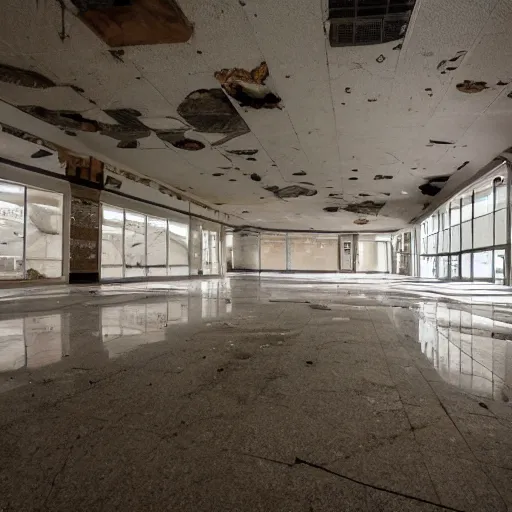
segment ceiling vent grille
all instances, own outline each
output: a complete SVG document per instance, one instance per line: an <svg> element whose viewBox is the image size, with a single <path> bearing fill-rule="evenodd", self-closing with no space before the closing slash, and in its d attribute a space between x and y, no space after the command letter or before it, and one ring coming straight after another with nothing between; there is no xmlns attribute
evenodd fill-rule
<svg viewBox="0 0 512 512"><path fill-rule="evenodd" d="M403 37L406 31L415 0L329 0L330 35L329 35L330 43L332 47L376 44L393 41Z"/></svg>

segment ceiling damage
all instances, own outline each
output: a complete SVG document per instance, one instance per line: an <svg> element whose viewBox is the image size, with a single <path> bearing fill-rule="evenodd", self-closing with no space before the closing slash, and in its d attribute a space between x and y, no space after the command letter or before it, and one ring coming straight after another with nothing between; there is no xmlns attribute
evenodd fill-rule
<svg viewBox="0 0 512 512"><path fill-rule="evenodd" d="M156 0L70 0L27 3L5 0L3 20L9 20L0 30L0 97L10 118L0 118L14 136L25 137L28 132L43 143L41 148L82 146L134 176L192 191L210 205L221 204L220 210L243 218L245 224L278 229L342 229L357 224L365 230L399 229L407 224L434 195L474 174L510 144L512 98L512 55L506 51L512 8L507 0L490 0L485 4L462 0L456 12L441 12L427 3L402 1L374 2L330 0L328 13L306 1L213 2ZM381 31L371 40L371 32L362 32L366 15L380 21ZM26 157L41 163L50 157L33 150ZM343 44L332 45L331 35L336 25L336 38L345 37ZM164 8L174 12L173 17L159 16Z"/></svg>

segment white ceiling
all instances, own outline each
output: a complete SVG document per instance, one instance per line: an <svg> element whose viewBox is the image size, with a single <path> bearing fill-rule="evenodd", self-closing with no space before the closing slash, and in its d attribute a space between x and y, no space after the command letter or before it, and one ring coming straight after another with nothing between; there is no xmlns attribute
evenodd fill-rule
<svg viewBox="0 0 512 512"><path fill-rule="evenodd" d="M8 122L31 127L36 135L70 147L78 143L109 161L190 192L253 225L275 228L334 230L380 230L401 228L431 200L417 189L430 176L453 174L465 161L469 161L462 171L469 177L512 143L512 98L506 97L512 90L512 46L509 35L512 24L512 0L418 0L402 49L394 49L398 43L332 49L325 35L327 14L320 1L296 0L210 0L181 0L181 7L194 26L194 37L186 44L124 47L123 63L113 58L106 45L69 11L65 16L66 40L60 41L61 11L56 0L3 0L0 22L0 63L38 71L58 84L73 84L86 91L81 95L68 86L37 90L0 82L0 99L12 105L38 105L46 108L75 110L87 117L113 123L102 109L135 108L146 118L178 117L177 106L195 89L220 87L213 73L223 68L239 67L249 70L266 60L271 74L266 82L282 99L282 110L241 108L233 101L251 131L222 145L194 152L177 149L153 135L140 141L140 149L118 149L114 139L95 133L79 132L76 138L38 121L28 122L26 113ZM282 200L262 188L310 181L319 192L314 196ZM378 216L323 212L325 206L340 206L365 200L386 201ZM486 81L488 88L474 95L457 91L456 84L465 80ZM259 149L254 161L225 152L234 149ZM457 69L441 73L446 66L437 69L440 62L455 57L458 52L468 52L451 65ZM370 221L361 229L352 222L362 216ZM373 180L377 174L394 176L391 180ZM192 137L207 142L212 138L195 133ZM250 180L252 172L262 176L261 183ZM430 140L452 141L449 145L430 144ZM328 197L329 193L340 193L342 199ZM303 169L308 175L292 176Z"/></svg>

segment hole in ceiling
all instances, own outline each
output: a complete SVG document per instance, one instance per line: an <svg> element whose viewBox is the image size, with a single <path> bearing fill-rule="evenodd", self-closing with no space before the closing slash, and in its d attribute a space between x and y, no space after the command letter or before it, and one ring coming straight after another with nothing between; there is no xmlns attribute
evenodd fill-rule
<svg viewBox="0 0 512 512"><path fill-rule="evenodd" d="M43 149L39 149L39 150L32 154L31 157L32 158L36 159L45 157L53 155L52 154L52 153L48 151Z"/></svg>
<svg viewBox="0 0 512 512"><path fill-rule="evenodd" d="M238 101L241 107L251 107L256 109L265 108L278 108L281 98L275 94L264 84L269 75L269 71L266 62L262 62L259 66L250 71L240 68L223 69L214 73L214 75L228 95Z"/></svg>
<svg viewBox="0 0 512 512"><path fill-rule="evenodd" d="M354 181L359 179L356 177L350 177L349 180Z"/></svg>
<svg viewBox="0 0 512 512"><path fill-rule="evenodd" d="M456 85L457 90L466 93L478 93L488 88L486 82L480 81L463 80L465 81Z"/></svg>
<svg viewBox="0 0 512 512"><path fill-rule="evenodd" d="M45 89L56 86L55 83L41 74L36 72L27 70L4 64L0 64L0 81L2 82L9 83L24 87Z"/></svg>
<svg viewBox="0 0 512 512"><path fill-rule="evenodd" d="M384 175L378 174L374 176L374 180L389 180L393 179L393 176L389 175Z"/></svg>
<svg viewBox="0 0 512 512"><path fill-rule="evenodd" d="M358 172L358 169L352 169L351 172Z"/></svg>
<svg viewBox="0 0 512 512"><path fill-rule="evenodd" d="M448 180L450 176L439 176L433 177L428 179L426 183L418 187L420 191L421 191L423 195L434 196L438 194L442 189L445 184Z"/></svg>
<svg viewBox="0 0 512 512"><path fill-rule="evenodd" d="M223 176L225 174L223 173L213 173L212 176L217 177Z"/></svg>
<svg viewBox="0 0 512 512"><path fill-rule="evenodd" d="M241 156L251 156L256 154L257 152L258 154L258 149L244 149L242 150L227 150L228 153Z"/></svg>
<svg viewBox="0 0 512 512"><path fill-rule="evenodd" d="M366 215L377 215L385 204L384 202L376 202L371 200L367 200L359 203L352 203L345 206L342 208L346 211Z"/></svg>
<svg viewBox="0 0 512 512"><path fill-rule="evenodd" d="M308 174L305 171L301 170L301 171L293 173L294 176L304 176Z"/></svg>
<svg viewBox="0 0 512 512"><path fill-rule="evenodd" d="M330 45L334 47L341 46L351 46L383 43L397 40L405 36L410 16L416 0L370 0L329 0L329 18L330 24L329 37ZM377 62L383 61L379 55Z"/></svg>
<svg viewBox="0 0 512 512"><path fill-rule="evenodd" d="M189 40L193 32L193 26L187 19L175 0L70 0L79 10L79 18L95 33L111 47L158 44L183 43Z"/></svg>
<svg viewBox="0 0 512 512"><path fill-rule="evenodd" d="M272 186L264 188L269 191L274 193L277 197L282 198L296 198L302 196L313 196L317 194L317 189L310 189L303 187L299 185L292 185L282 188L277 187L279 186Z"/></svg>
<svg viewBox="0 0 512 512"><path fill-rule="evenodd" d="M120 141L117 145L118 148L127 149L135 149L137 148L139 144L137 140L133 140L131 141Z"/></svg>
<svg viewBox="0 0 512 512"><path fill-rule="evenodd" d="M326 212L333 213L340 211L340 207L334 206L329 206L322 209Z"/></svg>
<svg viewBox="0 0 512 512"><path fill-rule="evenodd" d="M260 175L256 173L252 173L250 176L251 180L256 181L258 182L262 180L262 179Z"/></svg>
<svg viewBox="0 0 512 512"><path fill-rule="evenodd" d="M238 180L234 179L229 179L230 182L235 182Z"/></svg>
<svg viewBox="0 0 512 512"><path fill-rule="evenodd" d="M204 149L205 145L199 141L187 138L184 138L171 142L172 145L177 148L190 151L196 151Z"/></svg>
<svg viewBox="0 0 512 512"><path fill-rule="evenodd" d="M242 118L221 89L201 89L191 92L180 104L177 110L178 114L195 129L200 132L209 133L216 133L226 135L222 139L212 144L212 146L220 145L234 138L250 132L249 128Z"/></svg>
<svg viewBox="0 0 512 512"><path fill-rule="evenodd" d="M358 195L362 197L370 197L371 195L372 194L364 193L359 193Z"/></svg>
<svg viewBox="0 0 512 512"><path fill-rule="evenodd" d="M249 157L245 159L248 161L256 161L256 158L252 157Z"/></svg>

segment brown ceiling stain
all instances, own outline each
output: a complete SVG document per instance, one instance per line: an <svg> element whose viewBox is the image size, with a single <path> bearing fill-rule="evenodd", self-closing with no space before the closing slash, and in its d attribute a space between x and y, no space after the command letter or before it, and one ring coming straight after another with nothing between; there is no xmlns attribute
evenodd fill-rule
<svg viewBox="0 0 512 512"><path fill-rule="evenodd" d="M239 102L240 106L244 107L248 106L256 109L265 108L279 108L281 98L275 94L264 84L269 75L268 67L266 62L262 62L259 66L250 71L240 68L223 69L214 73L215 78L219 81L226 93Z"/></svg>
<svg viewBox="0 0 512 512"><path fill-rule="evenodd" d="M39 73L4 64L0 64L0 81L24 87L44 89L54 87L57 85L51 80Z"/></svg>
<svg viewBox="0 0 512 512"><path fill-rule="evenodd" d="M212 144L214 146L222 144L236 137L250 132L249 128L243 119L221 89L199 89L189 94L179 105L177 111L193 128L200 132L207 133L217 133L226 135L222 139Z"/></svg>
<svg viewBox="0 0 512 512"><path fill-rule="evenodd" d="M365 225L369 223L369 220L364 218L360 218L353 221L353 223L357 225Z"/></svg>
<svg viewBox="0 0 512 512"><path fill-rule="evenodd" d="M480 81L464 80L463 82L456 85L456 88L460 91L466 93L478 93L488 88L486 82Z"/></svg>
<svg viewBox="0 0 512 512"><path fill-rule="evenodd" d="M189 40L193 33L193 26L188 20L178 5L175 0L139 0L135 1L123 0L71 0L79 10L78 16L85 24L111 47L157 44L183 43Z"/></svg>
<svg viewBox="0 0 512 512"><path fill-rule="evenodd" d="M352 203L342 207L345 211L366 215L377 215L385 204L385 202L378 202L370 200L368 200L358 203Z"/></svg>
<svg viewBox="0 0 512 512"><path fill-rule="evenodd" d="M246 149L242 150L227 150L227 154L228 153L240 156L251 156L257 153L258 153L259 150L257 149Z"/></svg>
<svg viewBox="0 0 512 512"><path fill-rule="evenodd" d="M302 196L313 196L317 194L317 190L304 187L300 185L293 185L281 188L277 186L264 187L265 189L273 193L278 197L282 199L289 198L296 198Z"/></svg>
<svg viewBox="0 0 512 512"><path fill-rule="evenodd" d="M193 139L187 138L182 138L171 143L175 148L191 151L196 151L204 149L205 145L201 142Z"/></svg>

